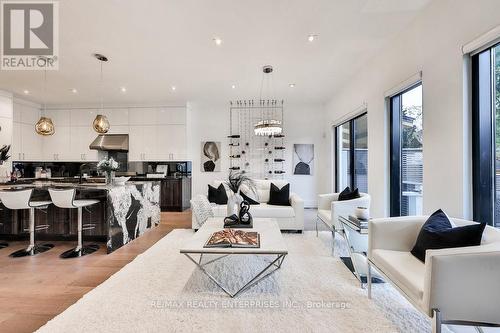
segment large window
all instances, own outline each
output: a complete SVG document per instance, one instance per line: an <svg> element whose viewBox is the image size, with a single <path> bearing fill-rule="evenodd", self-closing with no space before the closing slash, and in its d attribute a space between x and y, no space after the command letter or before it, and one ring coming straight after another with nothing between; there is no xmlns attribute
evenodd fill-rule
<svg viewBox="0 0 500 333"><path fill-rule="evenodd" d="M422 96L422 85L419 84L399 94L390 98L390 108L391 134L390 139L391 154L390 169L391 175L390 179L391 201L391 216L422 215L423 191L423 119Z"/></svg>
<svg viewBox="0 0 500 333"><path fill-rule="evenodd" d="M500 44L478 53L472 57L472 105L473 165L473 202L474 220L486 223L500 227Z"/></svg>
<svg viewBox="0 0 500 333"><path fill-rule="evenodd" d="M335 141L336 169L335 173L336 179L336 190L341 191L348 186L352 189L357 187L360 192L368 192L367 165L368 161L367 120L367 115L366 113L335 127Z"/></svg>

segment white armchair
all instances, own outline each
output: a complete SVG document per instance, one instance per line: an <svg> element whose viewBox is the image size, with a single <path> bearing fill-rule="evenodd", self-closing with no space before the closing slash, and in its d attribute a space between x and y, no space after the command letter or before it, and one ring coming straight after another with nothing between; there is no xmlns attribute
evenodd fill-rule
<svg viewBox="0 0 500 333"><path fill-rule="evenodd" d="M360 193L360 198L350 200L338 201L339 193L331 193L329 194L320 194L318 197L318 213L316 221L316 233L318 233L318 222L321 221L331 230L333 239L335 238L335 232L343 233L343 226L338 219L339 216L346 216L354 214L354 210L358 207L365 207L369 209L371 198L369 194L365 193ZM333 254L334 243L332 243L332 252Z"/></svg>
<svg viewBox="0 0 500 333"><path fill-rule="evenodd" d="M500 230L487 226L484 231L481 245L477 246L426 251L425 263L421 262L410 253L421 227L426 222L427 216L378 219L369 222L368 260L368 297L371 298L371 270L372 266L390 282L418 309L433 319L433 332L441 332L441 324L450 324L484 326L500 326L500 285L495 277L500 277ZM455 225L460 226L471 224L475 222L458 219L450 219Z"/></svg>

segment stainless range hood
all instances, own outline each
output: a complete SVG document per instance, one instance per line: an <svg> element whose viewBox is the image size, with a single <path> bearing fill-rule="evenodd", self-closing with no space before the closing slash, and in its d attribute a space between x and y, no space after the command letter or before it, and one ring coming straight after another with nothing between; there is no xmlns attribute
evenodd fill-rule
<svg viewBox="0 0 500 333"><path fill-rule="evenodd" d="M106 151L119 151L128 152L129 148L129 138L128 134L105 134L101 135L98 135L96 139L91 143L89 147L90 149Z"/></svg>

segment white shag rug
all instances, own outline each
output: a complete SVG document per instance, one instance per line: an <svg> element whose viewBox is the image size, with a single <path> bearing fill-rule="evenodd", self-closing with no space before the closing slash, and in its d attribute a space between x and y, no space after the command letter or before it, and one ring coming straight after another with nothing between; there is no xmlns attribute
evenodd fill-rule
<svg viewBox="0 0 500 333"><path fill-rule="evenodd" d="M190 230L174 230L137 258L62 313L40 328L38 332L202 332L393 332L430 332L430 321L416 310L388 284L379 284L373 286L373 300L367 300L366 290L360 288L359 283L338 257L331 257L331 233L322 231L318 239L314 231L301 234L283 234L290 253L279 270L233 300L225 294L184 256L179 253L179 248L194 233ZM234 290L266 264L258 257L247 255L228 257L206 267ZM346 254L345 244L339 240L335 255Z"/></svg>

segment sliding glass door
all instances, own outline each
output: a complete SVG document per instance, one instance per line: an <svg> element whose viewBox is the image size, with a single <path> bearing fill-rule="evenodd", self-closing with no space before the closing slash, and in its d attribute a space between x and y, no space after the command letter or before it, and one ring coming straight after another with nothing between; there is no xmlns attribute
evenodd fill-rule
<svg viewBox="0 0 500 333"><path fill-rule="evenodd" d="M390 207L391 216L398 216L421 215L423 203L423 119L422 96L422 86L419 84L390 98L390 126L391 130L390 141L391 154L390 167L391 172L390 183L391 198Z"/></svg>
<svg viewBox="0 0 500 333"><path fill-rule="evenodd" d="M341 191L348 186L352 189L358 188L360 192L368 192L367 168L368 158L368 145L367 118L367 114L365 113L340 125L335 128L335 146L336 166L335 170L336 182L336 191Z"/></svg>
<svg viewBox="0 0 500 333"><path fill-rule="evenodd" d="M483 222L500 227L500 43L477 54L472 57L472 119L473 153L473 217L475 221Z"/></svg>

